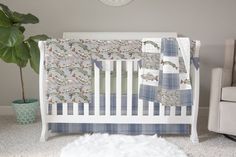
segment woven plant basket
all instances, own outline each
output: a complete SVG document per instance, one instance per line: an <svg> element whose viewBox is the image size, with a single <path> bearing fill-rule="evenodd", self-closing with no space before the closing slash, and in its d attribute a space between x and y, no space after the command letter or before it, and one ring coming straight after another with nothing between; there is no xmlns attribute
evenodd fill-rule
<svg viewBox="0 0 236 157"><path fill-rule="evenodd" d="M39 105L38 100L34 99L27 99L25 104L23 101L24 100L17 100L12 102L13 109L15 110L16 114L16 118L18 123L21 124L29 124L35 122L36 112L37 109Z"/></svg>

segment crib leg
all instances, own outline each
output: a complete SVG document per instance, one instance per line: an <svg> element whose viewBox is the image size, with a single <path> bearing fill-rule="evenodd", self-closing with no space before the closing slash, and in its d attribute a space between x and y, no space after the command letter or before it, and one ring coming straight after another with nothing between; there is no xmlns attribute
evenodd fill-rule
<svg viewBox="0 0 236 157"><path fill-rule="evenodd" d="M192 117L191 130L190 141L191 139L192 143L196 144L200 142L199 141L197 130L197 126L198 112L198 108L199 102L198 104L198 99L196 99L194 104L192 108Z"/></svg>
<svg viewBox="0 0 236 157"><path fill-rule="evenodd" d="M48 123L42 123L42 129L41 133L40 142L45 142L48 138L49 131L48 130Z"/></svg>
<svg viewBox="0 0 236 157"><path fill-rule="evenodd" d="M199 143L199 140L197 130L196 124L193 125L192 123L191 127L191 131L190 140L191 140L193 144L195 144Z"/></svg>
<svg viewBox="0 0 236 157"><path fill-rule="evenodd" d="M192 143L196 144L200 142L199 141L197 130L197 126L198 112L198 103L195 103L193 107L192 108L192 117L191 130L190 141L191 139Z"/></svg>

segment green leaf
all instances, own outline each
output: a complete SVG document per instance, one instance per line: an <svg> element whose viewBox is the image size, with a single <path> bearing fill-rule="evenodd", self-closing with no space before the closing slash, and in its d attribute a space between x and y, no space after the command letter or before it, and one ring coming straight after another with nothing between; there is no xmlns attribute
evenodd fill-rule
<svg viewBox="0 0 236 157"><path fill-rule="evenodd" d="M6 48L3 44L0 44L0 59L1 57L4 53Z"/></svg>
<svg viewBox="0 0 236 157"><path fill-rule="evenodd" d="M25 43L21 43L21 44L15 46L15 52L17 57L23 60L28 60L30 57L29 50L26 44Z"/></svg>
<svg viewBox="0 0 236 157"><path fill-rule="evenodd" d="M7 47L1 44L0 45L0 56L2 60L8 63L14 63L21 67L25 67L27 65L28 59L22 59L17 56L17 52L16 47Z"/></svg>
<svg viewBox="0 0 236 157"><path fill-rule="evenodd" d="M14 47L2 47L1 50L1 59L6 62L9 63L17 63L16 53L15 55L14 51Z"/></svg>
<svg viewBox="0 0 236 157"><path fill-rule="evenodd" d="M40 53L39 48L37 42L34 41L30 39L26 41L28 42L27 43L29 48L30 56L31 56L30 59L30 64L33 70L37 73L39 73L39 67L40 57Z"/></svg>
<svg viewBox="0 0 236 157"><path fill-rule="evenodd" d="M21 26L19 26L18 28L23 34L25 31L25 27Z"/></svg>
<svg viewBox="0 0 236 157"><path fill-rule="evenodd" d="M24 60L17 58L17 63L16 63L19 67L23 68L26 67L26 66L28 62L28 60Z"/></svg>
<svg viewBox="0 0 236 157"><path fill-rule="evenodd" d="M4 27L0 26L0 43L8 47L13 47L18 44L22 42L23 42L24 37L22 32L16 27Z"/></svg>
<svg viewBox="0 0 236 157"><path fill-rule="evenodd" d="M16 12L12 12L6 5L0 3L0 8L2 8L2 10L12 22L12 23L27 24L34 24L39 22L39 19L35 16L29 13L28 14L24 14Z"/></svg>
<svg viewBox="0 0 236 157"><path fill-rule="evenodd" d="M16 12L13 12L13 14L12 19L13 23L28 24L34 24L39 23L39 19L35 16L29 13L28 14L24 14Z"/></svg>
<svg viewBox="0 0 236 157"><path fill-rule="evenodd" d="M27 44L29 49L30 57L30 64L33 70L37 73L39 73L39 67L40 57L40 53L38 45L38 41L43 41L49 38L48 36L43 34L44 35L37 35L30 37L25 41Z"/></svg>
<svg viewBox="0 0 236 157"><path fill-rule="evenodd" d="M11 26L11 21L9 19L1 9L0 12L0 26L8 27Z"/></svg>
<svg viewBox="0 0 236 157"><path fill-rule="evenodd" d="M36 41L34 42L43 41L49 39L49 37L47 35L43 34L41 35L37 35L29 37L28 41L29 39L34 41Z"/></svg>
<svg viewBox="0 0 236 157"><path fill-rule="evenodd" d="M0 8L2 8L2 11L9 17L7 18L11 18L13 15L12 11L5 5L0 3Z"/></svg>
<svg viewBox="0 0 236 157"><path fill-rule="evenodd" d="M17 65L22 68L26 67L26 66L28 62L28 60L26 60L18 59L17 61Z"/></svg>

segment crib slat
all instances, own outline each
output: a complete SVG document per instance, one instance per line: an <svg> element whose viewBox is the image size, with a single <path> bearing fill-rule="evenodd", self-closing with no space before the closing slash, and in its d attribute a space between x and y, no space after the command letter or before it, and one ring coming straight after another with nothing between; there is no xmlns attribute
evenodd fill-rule
<svg viewBox="0 0 236 157"><path fill-rule="evenodd" d="M132 115L132 97L133 81L133 63L132 61L128 61L126 62L127 70L127 115Z"/></svg>
<svg viewBox="0 0 236 157"><path fill-rule="evenodd" d="M142 99L138 99L138 116L143 116L143 104L144 104Z"/></svg>
<svg viewBox="0 0 236 157"><path fill-rule="evenodd" d="M187 107L185 106L181 106L181 116L186 116L187 115L186 110Z"/></svg>
<svg viewBox="0 0 236 157"><path fill-rule="evenodd" d="M115 62L111 61L110 64L110 68L111 70L109 71L114 71L114 66Z"/></svg>
<svg viewBox="0 0 236 157"><path fill-rule="evenodd" d="M142 73L142 69L139 69L138 67L138 116L142 116L143 114L143 100L141 99L139 99L139 94L140 90L141 78L140 80Z"/></svg>
<svg viewBox="0 0 236 157"><path fill-rule="evenodd" d="M133 64L134 70L135 71L139 70L138 69L138 61L135 60Z"/></svg>
<svg viewBox="0 0 236 157"><path fill-rule="evenodd" d="M78 104L77 103L73 103L73 115L78 115Z"/></svg>
<svg viewBox="0 0 236 157"><path fill-rule="evenodd" d="M111 81L111 72L110 74L111 68L111 64L113 64L113 62L111 61L106 61L106 65L105 80L105 111L106 109L105 115L108 115L109 117L110 113L110 97Z"/></svg>
<svg viewBox="0 0 236 157"><path fill-rule="evenodd" d="M117 113L116 113L119 117L121 114L121 92L122 92L121 87L122 79L121 81L122 75L121 77L122 73L121 75L122 66L122 62L120 61L116 61L116 109Z"/></svg>
<svg viewBox="0 0 236 157"><path fill-rule="evenodd" d="M175 111L176 107L175 106L171 106L170 109L170 116L175 116Z"/></svg>
<svg viewBox="0 0 236 157"><path fill-rule="evenodd" d="M62 112L63 110L62 115L68 115L68 112L67 103L63 103L62 105L63 105L62 109L63 108Z"/></svg>
<svg viewBox="0 0 236 157"><path fill-rule="evenodd" d="M57 115L57 104L52 104L52 115Z"/></svg>
<svg viewBox="0 0 236 157"><path fill-rule="evenodd" d="M165 105L164 107L161 103L160 106L160 108L159 113L160 111L160 116L165 116Z"/></svg>
<svg viewBox="0 0 236 157"><path fill-rule="evenodd" d="M95 115L99 115L100 98L100 71L98 67L94 64L94 108L95 112L94 110Z"/></svg>
<svg viewBox="0 0 236 157"><path fill-rule="evenodd" d="M153 116L154 114L154 102L150 102L149 100L149 113L148 114L149 116Z"/></svg>
<svg viewBox="0 0 236 157"><path fill-rule="evenodd" d="M47 103L46 106L46 115L52 114L51 113L51 108L49 108L50 104Z"/></svg>
<svg viewBox="0 0 236 157"><path fill-rule="evenodd" d="M84 116L88 116L89 114L89 103L84 103Z"/></svg>

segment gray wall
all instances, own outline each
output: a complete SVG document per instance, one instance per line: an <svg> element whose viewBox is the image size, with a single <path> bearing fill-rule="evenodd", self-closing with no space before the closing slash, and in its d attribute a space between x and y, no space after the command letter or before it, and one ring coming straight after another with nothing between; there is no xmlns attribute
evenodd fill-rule
<svg viewBox="0 0 236 157"><path fill-rule="evenodd" d="M236 0L137 0L126 6L118 8L109 7L104 5L97 0L3 0L3 3L8 5L12 9L22 12L35 14L40 20L40 24L27 26L27 35L34 34L45 33L52 37L58 38L62 36L62 32L69 31L156 31L175 31L182 35L201 40L202 44L200 59L201 59L201 79L200 106L208 106L209 96L210 72L213 67L222 66L223 64L224 41L228 38L236 38L236 10L235 8L236 4ZM19 70L15 65L7 64L0 61L0 105L9 105L11 101L20 97L20 89ZM38 77L29 67L24 70L26 86L26 93L27 97L38 97Z"/></svg>

